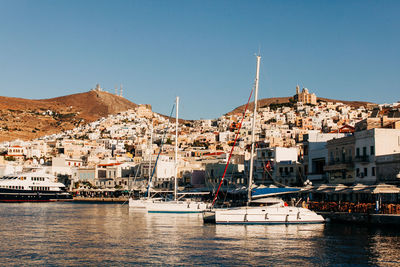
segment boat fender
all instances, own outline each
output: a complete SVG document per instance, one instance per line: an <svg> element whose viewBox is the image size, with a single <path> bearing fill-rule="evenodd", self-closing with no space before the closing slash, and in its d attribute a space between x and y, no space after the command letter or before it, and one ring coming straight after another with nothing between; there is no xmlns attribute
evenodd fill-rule
<svg viewBox="0 0 400 267"><path fill-rule="evenodd" d="M297 216L297 220L298 220L302 219L300 217L300 211L298 211Z"/></svg>

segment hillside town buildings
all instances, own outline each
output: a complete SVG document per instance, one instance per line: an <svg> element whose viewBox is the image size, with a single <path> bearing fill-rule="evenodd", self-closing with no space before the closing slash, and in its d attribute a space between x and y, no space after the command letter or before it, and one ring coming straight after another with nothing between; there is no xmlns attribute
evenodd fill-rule
<svg viewBox="0 0 400 267"><path fill-rule="evenodd" d="M246 186L249 172L251 122L252 114L248 110L242 124L236 146L232 149L242 114L228 114L213 120L188 121L179 124L179 138L175 141L175 125L166 117L153 113L150 105L139 105L134 109L112 115L74 129L29 141L16 140L0 144L0 175L6 175L14 172L22 167L37 166L44 167L64 181L68 182L71 189L86 187L104 189L145 190L149 177L153 177L152 182L154 187L163 190L171 189L175 171L175 142L178 142L178 175L179 185L194 188L207 188L213 191L221 178L231 151L233 155L226 173L226 179L223 186L227 188L237 188ZM295 96L286 104L272 104L259 109L256 121L256 147L254 181L257 185L279 185L302 186L307 180L312 183L353 184L400 183L400 112L398 103L363 107L317 100L316 95L297 86Z"/></svg>

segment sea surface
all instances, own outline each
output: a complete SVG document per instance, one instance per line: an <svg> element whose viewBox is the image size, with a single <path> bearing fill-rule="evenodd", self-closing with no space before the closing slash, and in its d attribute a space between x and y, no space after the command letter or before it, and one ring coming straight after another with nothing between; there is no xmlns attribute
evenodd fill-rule
<svg viewBox="0 0 400 267"><path fill-rule="evenodd" d="M81 204L68 202L66 203L26 203L14 204L0 203L0 266L99 266L164 265L259 266L294 266L365 265L400 266L400 230L395 228L379 227L373 228L342 224L296 225L247 226L237 225L222 225L204 224L200 215L149 214L129 209L127 205L115 204Z"/></svg>

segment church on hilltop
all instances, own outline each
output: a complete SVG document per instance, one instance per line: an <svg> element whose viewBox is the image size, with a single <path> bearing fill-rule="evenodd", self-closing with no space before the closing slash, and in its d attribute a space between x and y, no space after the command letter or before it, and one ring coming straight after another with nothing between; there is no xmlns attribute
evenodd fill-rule
<svg viewBox="0 0 400 267"><path fill-rule="evenodd" d="M315 94L315 93L310 94L307 88L303 88L301 92L300 93L300 88L298 84L296 87L296 93L294 96L294 100L297 102L301 102L305 104L309 104L316 105L317 103L317 98Z"/></svg>

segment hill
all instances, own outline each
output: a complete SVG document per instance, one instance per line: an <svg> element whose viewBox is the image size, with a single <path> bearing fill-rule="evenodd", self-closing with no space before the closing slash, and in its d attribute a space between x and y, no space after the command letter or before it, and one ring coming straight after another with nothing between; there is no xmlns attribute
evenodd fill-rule
<svg viewBox="0 0 400 267"><path fill-rule="evenodd" d="M100 118L136 107L136 104L122 97L103 91L92 91L48 99L34 100L20 98L6 97L0 97L0 141L5 141L17 139L27 140L50 134L56 133L76 127L83 123L94 121Z"/></svg>
<svg viewBox="0 0 400 267"><path fill-rule="evenodd" d="M268 106L271 104L278 104L289 103L291 98L293 97L277 97L273 98L266 98L259 100L258 101L258 107L263 107ZM318 101L330 102L337 103L339 102L353 107L367 106L372 104L374 103L359 101L350 101L338 100L323 98L318 97L317 100ZM243 113L245 106L246 105L243 105L236 108L228 113L226 114L229 115L239 113ZM253 110L254 108L254 102L250 102L249 105L248 110Z"/></svg>

